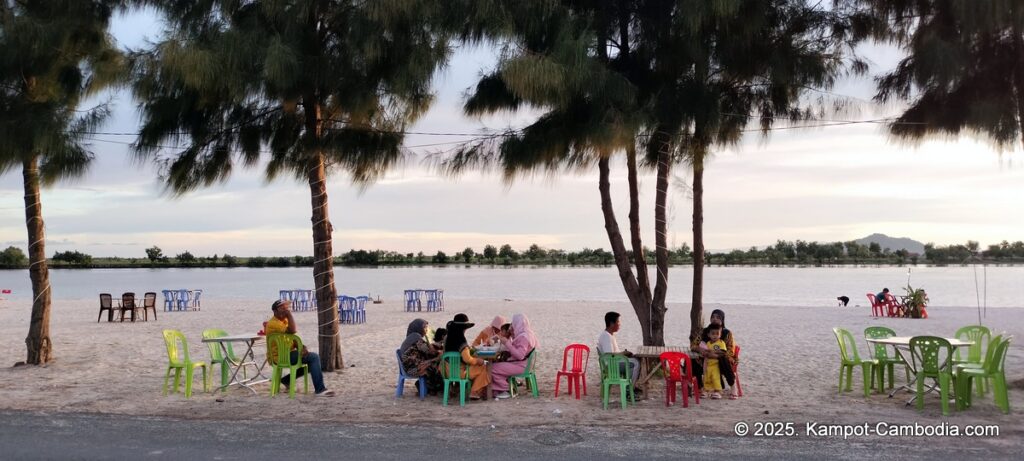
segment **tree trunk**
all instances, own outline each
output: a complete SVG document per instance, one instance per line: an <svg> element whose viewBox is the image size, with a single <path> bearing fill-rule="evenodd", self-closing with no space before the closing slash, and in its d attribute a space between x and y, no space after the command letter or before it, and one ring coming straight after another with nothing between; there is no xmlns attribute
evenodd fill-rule
<svg viewBox="0 0 1024 461"><path fill-rule="evenodd" d="M314 262L313 266L315 287L318 310L318 350L323 371L332 371L344 369L344 364L340 344L340 331L337 292L334 281L332 235L333 227L329 219L325 167L323 154L317 152L307 165L307 175L311 194L313 246ZM320 104L311 102L305 106L307 131L318 140L321 135ZM316 97L308 94L305 101L316 101Z"/></svg>
<svg viewBox="0 0 1024 461"><path fill-rule="evenodd" d="M649 334L650 328L649 317L650 303L645 301L631 267L615 215L611 199L609 177L610 173L608 157L603 157L598 161L599 171L599 189L601 197L601 206L605 222L605 228L608 235L614 258L624 290L640 322L643 335L643 341L645 345L651 345Z"/></svg>
<svg viewBox="0 0 1024 461"><path fill-rule="evenodd" d="M1018 128L1021 139L1022 145L1024 145L1024 31L1019 30L1015 25L1012 30L1013 40L1015 51L1019 58L1018 59L1015 71L1014 82L1016 101L1018 116ZM1021 14L1021 11L1017 11L1016 14Z"/></svg>
<svg viewBox="0 0 1024 461"><path fill-rule="evenodd" d="M644 303L649 304L652 298L646 256L644 252L640 230L639 205L639 189L637 177L636 152L635 146L629 146L627 150L627 161L630 204L629 218L632 250L634 257L634 262L637 272L637 281Z"/></svg>
<svg viewBox="0 0 1024 461"><path fill-rule="evenodd" d="M314 278L318 310L319 352L323 371L331 371L343 369L344 364L340 346L340 335L337 291L334 283L332 237L333 228L329 220L325 169L322 155L317 155L316 159L311 163L308 175L312 206L312 224L314 247Z"/></svg>
<svg viewBox="0 0 1024 461"><path fill-rule="evenodd" d="M667 207L668 185L671 168L669 139L665 143L659 151L657 169L655 208L655 247L657 278L650 309L651 321L651 338L654 345L664 345L664 320L667 309L665 303L668 286L668 265L669 259L667 235Z"/></svg>
<svg viewBox="0 0 1024 461"><path fill-rule="evenodd" d="M690 319L691 338L699 337L704 326L702 315L703 272L705 261L705 252L703 238L703 154L694 156L693 165L693 182L692 186L693 200L693 280Z"/></svg>
<svg viewBox="0 0 1024 461"><path fill-rule="evenodd" d="M29 270L33 294L33 300L29 332L26 340L28 364L39 365L45 364L53 360L53 352L49 329L51 294L49 289L48 270L45 254L45 233L41 207L38 157L34 156L23 162L23 172L26 224L28 236Z"/></svg>

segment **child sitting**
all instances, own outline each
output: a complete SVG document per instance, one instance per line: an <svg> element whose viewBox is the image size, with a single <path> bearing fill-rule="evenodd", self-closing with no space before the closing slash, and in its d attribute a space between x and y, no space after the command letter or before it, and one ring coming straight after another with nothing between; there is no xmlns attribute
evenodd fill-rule
<svg viewBox="0 0 1024 461"><path fill-rule="evenodd" d="M722 379L720 369L720 359L710 356L704 359L703 392L704 397L710 396L711 399L721 399L722 383ZM723 352L726 348L726 344L721 338L722 329L721 325L712 324L705 329L707 341L701 344L701 349L705 348L711 351L718 352Z"/></svg>
<svg viewBox="0 0 1024 461"><path fill-rule="evenodd" d="M434 332L432 346L439 350L444 350L444 344L447 333L447 330L444 328L439 328Z"/></svg>

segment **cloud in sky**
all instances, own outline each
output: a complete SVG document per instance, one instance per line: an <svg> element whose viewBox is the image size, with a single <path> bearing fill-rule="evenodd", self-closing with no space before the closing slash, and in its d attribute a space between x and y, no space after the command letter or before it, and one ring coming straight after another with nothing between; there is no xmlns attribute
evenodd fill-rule
<svg viewBox="0 0 1024 461"><path fill-rule="evenodd" d="M752 132L738 146L716 152L705 172L705 236L707 248L726 249L770 244L777 240L849 241L876 232L945 244L977 239L984 244L1024 239L1024 180L1019 151L1000 154L976 140L932 141L913 148L892 143L877 124L773 132L767 141ZM172 199L163 194L154 165L139 165L128 157L129 136L96 136L91 145L98 158L85 178L43 191L43 210L48 234L48 252L76 249L95 255L143 257L145 248L157 244L169 255L188 250L196 254L278 255L312 254L308 186L285 177L267 185L260 170L236 171L227 183ZM329 191L335 253L355 248L434 253L508 243L523 250L531 243L566 249L609 247L599 206L596 171L578 175L520 180L508 187L498 175L473 173L455 179L440 177L414 158L363 192L353 187L342 172L330 177ZM472 119L461 115L462 94L495 62L492 50L480 47L458 51L449 67L438 74L436 105L410 131L466 133L524 125L534 113ZM14 171L0 178L0 241L26 247L21 176ZM691 206L687 188L689 172L681 165L675 169L669 207L670 245L689 243ZM119 19L113 32L123 46L140 47L160 29L159 21L144 11ZM115 114L103 131L136 132L138 117L129 93L111 94ZM641 178L642 230L653 247L653 176L648 172ZM622 164L616 165L612 185L619 225L626 225L626 185ZM841 82L834 92L870 99L871 84L868 78ZM880 72L895 64L899 54L889 47L871 47L867 51ZM894 109L867 107L835 117L847 119L875 118ZM407 146L456 141L465 137L409 135ZM414 149L421 153L447 149L448 145Z"/></svg>

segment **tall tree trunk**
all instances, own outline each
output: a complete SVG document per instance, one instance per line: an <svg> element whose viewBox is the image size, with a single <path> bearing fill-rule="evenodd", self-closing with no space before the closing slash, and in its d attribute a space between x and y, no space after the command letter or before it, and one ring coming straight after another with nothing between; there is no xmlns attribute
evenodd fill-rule
<svg viewBox="0 0 1024 461"><path fill-rule="evenodd" d="M627 160L629 195L630 200L629 219L632 249L634 257L634 262L637 272L637 281L644 303L649 304L652 298L646 256L643 250L639 213L639 189L637 175L636 150L635 146L628 146L627 151Z"/></svg>
<svg viewBox="0 0 1024 461"><path fill-rule="evenodd" d="M605 227L609 240L614 258L624 290L640 322L643 335L643 341L645 345L651 344L649 337L650 326L648 312L651 305L645 301L631 267L615 215L611 199L609 178L610 174L609 161L608 157L603 157L598 161L599 171L599 188L601 199L601 206L605 222Z"/></svg>
<svg viewBox="0 0 1024 461"><path fill-rule="evenodd" d="M45 364L53 360L53 353L49 327L51 300L48 277L48 270L45 254L45 231L42 217L38 157L34 155L23 163L24 196L29 258L30 263L29 270L33 294L33 300L29 332L26 340L28 364L39 365Z"/></svg>
<svg viewBox="0 0 1024 461"><path fill-rule="evenodd" d="M665 305L668 286L668 265L669 259L667 235L667 207L668 185L671 168L669 139L666 140L658 154L655 206L655 247L657 278L650 309L651 321L651 338L654 345L664 345L664 320L667 309Z"/></svg>
<svg viewBox="0 0 1024 461"><path fill-rule="evenodd" d="M1021 139L1022 145L1024 145L1024 31L1019 30L1014 21L1014 26L1012 30L1013 40L1015 50L1018 59L1014 77L1014 82L1016 101L1018 116L1018 128ZM1015 11L1018 15L1024 13L1020 11Z"/></svg>
<svg viewBox="0 0 1024 461"><path fill-rule="evenodd" d="M313 246L314 262L313 268L318 310L318 349L323 371L332 371L344 369L344 364L340 344L340 331L337 292L334 281L332 235L333 227L329 219L324 156L318 152L307 166L307 175L311 194ZM316 103L310 103L305 106L307 129L318 141L321 135L320 105ZM309 96L306 101L316 101L315 96Z"/></svg>
<svg viewBox="0 0 1024 461"><path fill-rule="evenodd" d="M693 220L692 224L693 236L693 277L692 296L690 316L690 324L691 338L699 337L704 326L702 315L703 273L705 262L705 252L703 238L703 154L697 154L693 160L693 182L692 186L693 200Z"/></svg>

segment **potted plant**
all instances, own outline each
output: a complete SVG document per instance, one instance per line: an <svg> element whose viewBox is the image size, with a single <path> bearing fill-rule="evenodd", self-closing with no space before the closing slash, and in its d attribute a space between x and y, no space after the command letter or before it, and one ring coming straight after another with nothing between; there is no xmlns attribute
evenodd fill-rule
<svg viewBox="0 0 1024 461"><path fill-rule="evenodd" d="M919 288L915 289L909 285L904 289L907 293L904 302L904 306L908 316L912 318L922 318L922 312L928 300L925 291Z"/></svg>

